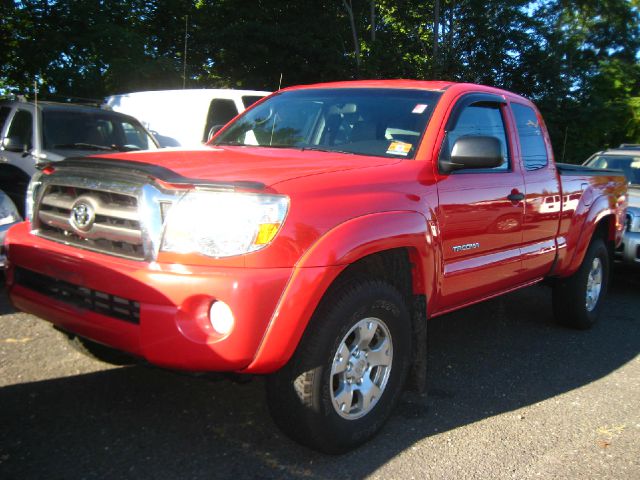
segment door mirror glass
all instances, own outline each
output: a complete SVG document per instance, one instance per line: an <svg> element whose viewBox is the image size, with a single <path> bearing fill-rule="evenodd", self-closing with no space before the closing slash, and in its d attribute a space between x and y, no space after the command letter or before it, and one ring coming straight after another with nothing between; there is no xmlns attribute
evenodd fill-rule
<svg viewBox="0 0 640 480"><path fill-rule="evenodd" d="M19 137L11 136L13 137L5 137L2 141L2 145L4 150L12 152L25 152L29 150L29 146L23 143Z"/></svg>
<svg viewBox="0 0 640 480"><path fill-rule="evenodd" d="M491 136L462 136L457 139L452 147L449 159L440 159L440 171L443 173L449 173L456 170L465 169L489 169L501 166L505 161L502 151L501 143L498 138Z"/></svg>

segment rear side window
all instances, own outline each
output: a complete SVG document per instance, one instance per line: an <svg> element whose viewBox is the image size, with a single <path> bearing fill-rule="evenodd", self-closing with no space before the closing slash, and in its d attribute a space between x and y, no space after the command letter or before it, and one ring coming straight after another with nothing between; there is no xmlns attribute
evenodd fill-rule
<svg viewBox="0 0 640 480"><path fill-rule="evenodd" d="M461 112L453 129L448 132L445 141L442 154L449 155L457 139L464 136L491 136L497 138L501 143L503 155L506 160L502 165L491 169L467 169L457 170L456 173L463 172L468 173L501 172L509 170L509 152L506 139L505 128L500 106L496 104L481 103L468 106Z"/></svg>
<svg viewBox="0 0 640 480"><path fill-rule="evenodd" d="M151 148L151 144L149 137L144 130L143 130L138 126L136 126L129 122L123 121L121 124L125 141L125 146L131 148L146 150Z"/></svg>
<svg viewBox="0 0 640 480"><path fill-rule="evenodd" d="M1 107L0 110L0 135L4 129L4 126L9 115L11 111L11 107Z"/></svg>
<svg viewBox="0 0 640 480"><path fill-rule="evenodd" d="M242 102L244 106L245 109L252 105L259 100L265 97L261 96L242 96Z"/></svg>
<svg viewBox="0 0 640 480"><path fill-rule="evenodd" d="M227 99L215 99L211 102L207 117L207 121L203 135L203 142L208 141L209 132L212 127L220 125L225 125L239 113L233 100Z"/></svg>
<svg viewBox="0 0 640 480"><path fill-rule="evenodd" d="M30 112L22 110L18 110L14 116L9 128L7 135L7 137L13 137L17 138L27 151L33 148L32 141L32 135L33 129L32 116Z"/></svg>
<svg viewBox="0 0 640 480"><path fill-rule="evenodd" d="M546 147L537 116L534 110L527 106L513 103L512 108L515 118L521 149L522 157L526 170L535 170L545 167L548 163L548 159Z"/></svg>

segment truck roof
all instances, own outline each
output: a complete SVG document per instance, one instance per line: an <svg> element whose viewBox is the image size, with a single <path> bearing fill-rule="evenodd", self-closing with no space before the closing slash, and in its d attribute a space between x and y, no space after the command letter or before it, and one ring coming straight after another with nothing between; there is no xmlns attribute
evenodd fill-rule
<svg viewBox="0 0 640 480"><path fill-rule="evenodd" d="M115 112L108 108L102 108L97 104L94 105L90 104L44 101L39 100L37 104L38 110L67 110L89 112L94 112L98 111L103 112L107 112L116 115L122 115L122 114ZM30 100L0 100L0 105L7 106L13 106L17 105L22 107L26 106L31 109L35 108L35 102Z"/></svg>
<svg viewBox="0 0 640 480"><path fill-rule="evenodd" d="M469 89L475 91L480 91L502 95L512 98L519 98L530 104L529 100L515 93L495 87L477 84L446 81L401 79L383 80L370 79L372 80L355 80L321 83L294 86L281 89L285 91L303 89L328 88L379 88L402 89L414 89L436 91L445 91L451 88L457 88L461 90Z"/></svg>
<svg viewBox="0 0 640 480"><path fill-rule="evenodd" d="M126 97L142 97L151 96L155 97L170 96L204 96L208 97L214 94L218 97L223 98L234 98L240 96L252 96L256 95L263 96L267 95L272 92L267 91L253 90L225 89L173 89L171 90L150 90L144 91L126 92L118 94L114 94L106 97L107 99L111 98Z"/></svg>

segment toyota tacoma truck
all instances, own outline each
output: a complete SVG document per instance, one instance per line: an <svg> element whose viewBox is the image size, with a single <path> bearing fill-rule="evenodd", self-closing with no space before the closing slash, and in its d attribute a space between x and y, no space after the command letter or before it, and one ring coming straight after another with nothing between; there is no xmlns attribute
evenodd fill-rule
<svg viewBox="0 0 640 480"><path fill-rule="evenodd" d="M34 177L29 187L26 221L11 228L5 240L8 257L7 288L14 307L47 320L77 339L96 356L119 350L168 369L265 374L269 407L276 424L297 441L327 453L342 453L364 442L381 428L406 385L424 389L427 319L545 280L552 287L554 312L560 324L587 329L597 320L607 288L612 255L623 234L627 184L621 172L555 164L547 130L534 104L519 95L484 86L433 81L396 80L343 82L287 88L262 100L221 129L205 147L196 150L117 153L51 163Z"/></svg>

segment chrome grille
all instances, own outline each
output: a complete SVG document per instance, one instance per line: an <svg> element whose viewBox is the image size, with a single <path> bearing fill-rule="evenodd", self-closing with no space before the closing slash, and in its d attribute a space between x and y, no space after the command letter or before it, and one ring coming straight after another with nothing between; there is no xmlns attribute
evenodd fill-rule
<svg viewBox="0 0 640 480"><path fill-rule="evenodd" d="M138 209L138 201L136 196L108 191L72 186L49 184L45 188L36 207L38 234L49 239L87 249L137 260L144 260L143 238ZM87 225L79 225L74 216L74 208L80 205L91 211L90 220Z"/></svg>

